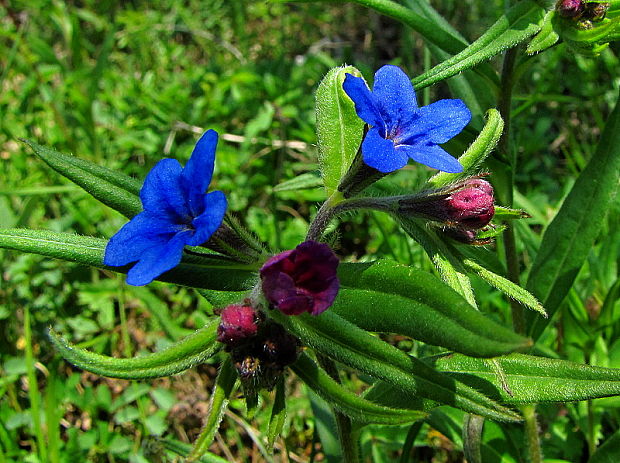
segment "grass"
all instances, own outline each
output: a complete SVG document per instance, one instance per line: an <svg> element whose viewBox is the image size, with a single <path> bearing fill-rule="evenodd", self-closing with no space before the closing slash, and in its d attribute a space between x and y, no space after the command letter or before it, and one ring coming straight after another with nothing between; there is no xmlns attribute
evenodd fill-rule
<svg viewBox="0 0 620 463"><path fill-rule="evenodd" d="M420 74L429 58L420 38L391 20L352 5L209 1L133 2L71 2L37 0L0 3L0 221L0 226L40 228L110 237L125 220L46 168L16 139L25 137L141 178L164 155L187 161L196 137L192 127L217 129L221 135L213 187L226 192L234 215L274 248L292 248L302 240L310 217L325 194L319 189L274 193L273 186L316 168L313 92L327 69L345 62L358 66L366 76L388 61L405 66L411 75ZM135 289L109 274L37 257L0 251L0 332L6 341L0 345L0 462L67 462L76 456L89 461L154 461L165 452L147 436L165 437L181 445L197 437L216 370L211 363L176 377L141 383L104 379L74 369L56 356L45 336L49 325L84 347L120 356L162 348L188 329L200 327L214 308L189 290L158 285ZM520 64L523 75L516 90L513 126L514 146L518 147L517 205L528 210L534 218L516 225L525 269L534 258L541 232L557 210L570 185L590 157L620 84L617 45L595 59L581 57L560 46ZM540 343L568 359L604 366L620 366L620 334L613 323L617 318L618 265L619 257L618 200L566 304L567 308ZM585 449L620 428L616 399L604 399L587 404L540 407L546 426L543 445L547 456L571 461L588 453ZM398 235L395 223L376 213L351 217L338 228L341 253L358 257L383 255L431 271L432 267L420 248ZM241 400L233 401L212 451L238 461L260 461L260 442L252 439L266 429L270 399L266 392L257 419L246 421ZM286 461L282 455L288 448L298 461L309 461L323 422L312 416L310 402L296 381L288 380L293 393L284 436L277 443L273 461ZM442 461L457 461L462 451L459 434L438 419L420 430L414 442L419 458L441 455ZM487 11L477 2L446 1L438 5L451 23L471 40L494 20L502 2ZM375 428L362 442L369 453L397 452L409 428ZM509 315L508 303L482 283L474 282L481 309L507 322ZM400 188L413 188L427 173L410 167L393 178ZM451 96L443 83L423 95L431 100ZM286 146L279 141L300 141L304 149ZM462 418L459 412L447 411L454 423Z"/></svg>

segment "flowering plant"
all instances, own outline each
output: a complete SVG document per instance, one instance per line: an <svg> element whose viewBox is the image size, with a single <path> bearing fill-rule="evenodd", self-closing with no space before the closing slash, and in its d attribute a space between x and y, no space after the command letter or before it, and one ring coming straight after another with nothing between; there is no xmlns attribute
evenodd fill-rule
<svg viewBox="0 0 620 463"><path fill-rule="evenodd" d="M219 365L203 430L186 454L187 461L199 461L208 451L230 399L241 389L250 419L261 397L275 390L267 434L269 448L284 429L288 374L293 374L330 407L336 424L342 462L361 462L359 436L367 425L408 425L411 446L423 422L434 423L444 410L464 416L465 452L469 461L481 461L482 419L524 427L531 461L539 461L535 403L581 401L620 394L618 370L585 366L560 359L533 355L535 345L561 305L584 261L618 183L620 106L613 111L595 154L584 169L537 247L527 284L521 285L514 223L530 215L512 207L516 164L507 131L510 114L510 88L517 44L531 38L530 52L541 51L548 15L557 15L530 0L517 3L474 43L467 45L444 30L445 22L421 18L389 0L379 0L379 10L427 33L427 39L446 59L412 81L401 67L388 64L377 70L371 90L361 72L353 66L334 67L324 77L316 90L316 140L324 201L308 218L305 236L287 249L262 242L228 206L229 190L207 191L218 179L214 172L218 134L212 129L203 133L184 167L174 158L158 160L142 182L123 174L24 140L46 164L130 220L107 239L50 231L7 229L0 231L0 247L81 263L109 273L127 274L126 283L139 286L161 281L194 289L214 308L201 328L148 355L120 358L82 348L51 329L48 336L59 353L75 367L107 377L143 380L173 375L211 360ZM384 258L382 250L360 256L346 250L335 227L353 214L384 213L401 243L424 250L426 268ZM501 87L496 109L485 107L465 81L457 97L419 106L416 91L470 70ZM601 23L606 32L587 43L601 45L617 35L615 16L604 20L590 2L558 2L557 13ZM483 282L511 303L509 317L486 316L474 289ZM500 77L485 61L506 49L505 74ZM301 190L299 178L276 186L273 191ZM417 341L411 349L399 345L392 334ZM555 19L547 34L569 26ZM398 182L410 174L417 182ZM564 239L565 230L575 231L570 239ZM582 219L587 205L588 221Z"/></svg>

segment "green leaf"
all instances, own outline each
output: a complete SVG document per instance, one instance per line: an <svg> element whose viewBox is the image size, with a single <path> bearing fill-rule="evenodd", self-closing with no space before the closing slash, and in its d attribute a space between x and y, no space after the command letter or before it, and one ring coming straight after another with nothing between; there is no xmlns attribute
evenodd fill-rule
<svg viewBox="0 0 620 463"><path fill-rule="evenodd" d="M427 72L413 80L414 87L418 89L426 87L446 79L489 59L507 49L515 46L540 30L545 10L533 1L525 0L517 3L509 10L477 40L453 57L439 64Z"/></svg>
<svg viewBox="0 0 620 463"><path fill-rule="evenodd" d="M160 448L170 451L184 457L188 456L192 449L191 445L172 439L160 439L153 436L149 436L146 438L151 440L147 443L147 447L155 447L157 451ZM206 451L197 461L203 463L230 463L230 461L219 456Z"/></svg>
<svg viewBox="0 0 620 463"><path fill-rule="evenodd" d="M188 456L187 462L193 462L197 460L206 453L213 440L228 404L229 399L233 392L237 379L237 374L229 356L226 361L222 363L215 385L212 391L208 416L199 436L195 443L191 452Z"/></svg>
<svg viewBox="0 0 620 463"><path fill-rule="evenodd" d="M429 230L425 222L407 218L397 214L396 219L406 233L423 246L425 251L435 266L443 281L466 300L472 307L476 308L477 306L471 283L462 264L455 254L456 251L439 238L434 230Z"/></svg>
<svg viewBox="0 0 620 463"><path fill-rule="evenodd" d="M499 377L487 361L464 356L459 354L454 354L443 357L424 359L441 371L497 400L510 404L550 402L568 402L620 395L620 369L593 367L563 360L551 359L520 354L513 354L495 359L503 371L503 378Z"/></svg>
<svg viewBox="0 0 620 463"><path fill-rule="evenodd" d="M305 173L298 176L277 185L273 188L273 192L295 191L319 187L323 184L321 178L313 173Z"/></svg>
<svg viewBox="0 0 620 463"><path fill-rule="evenodd" d="M507 279L489 270L470 259L464 259L463 263L467 268L475 273L492 286L498 289L511 298L531 309L537 312L546 318L547 314L541 304L533 295L523 288Z"/></svg>
<svg viewBox="0 0 620 463"><path fill-rule="evenodd" d="M594 154L577 179L559 211L544 233L540 247L525 287L540 300L550 316L548 320L526 314L528 332L535 340L539 337L560 305L570 289L596 238L599 235L604 218L617 189L620 172L620 99L610 116Z"/></svg>
<svg viewBox="0 0 620 463"><path fill-rule="evenodd" d="M276 384L275 395L271 410L267 433L268 440L267 445L268 450L272 452L276 438L281 434L284 426L286 415L286 402L284 378L281 376Z"/></svg>
<svg viewBox="0 0 620 463"><path fill-rule="evenodd" d="M139 181L125 175L100 166L91 162L68 155L60 153L27 140L22 140L34 150L35 154L49 165L53 169L81 187L99 201L114 209L129 218L133 217L143 210L139 195L141 185Z"/></svg>
<svg viewBox="0 0 620 463"><path fill-rule="evenodd" d="M335 408L353 419L365 423L390 424L394 425L403 423L407 423L422 419L427 415L423 411L387 407L375 404L353 393L334 380L306 354L302 353L299 358L290 368L317 394Z"/></svg>
<svg viewBox="0 0 620 463"><path fill-rule="evenodd" d="M453 173L440 172L429 179L428 184L429 188L439 188L477 174L487 156L491 153L497 144L504 128L504 123L499 111L490 108L485 115L486 123L476 140L470 145L463 155L459 157L459 161L464 169L462 173L452 174Z"/></svg>
<svg viewBox="0 0 620 463"><path fill-rule="evenodd" d="M82 236L66 233L41 230L15 229L0 229L0 248L10 249L42 255L91 266L116 272L126 273L128 267L108 267L103 264L104 250L108 240L92 237ZM220 265L217 260L186 255L178 266L158 277L158 281L164 281L196 288L210 289L222 291L240 291L250 289L253 285L256 278L255 273L243 265L237 265L235 269Z"/></svg>
<svg viewBox="0 0 620 463"><path fill-rule="evenodd" d="M530 55L538 53L554 45L559 40L559 36L554 27L555 10L549 10L544 18L541 30L533 38L528 45L526 51Z"/></svg>
<svg viewBox="0 0 620 463"><path fill-rule="evenodd" d="M378 261L373 263L353 264L340 264L339 276L342 289L331 310L358 326L369 331L390 332L403 334L430 344L437 345L476 357L493 357L531 346L531 341L498 324L475 309L460 296L436 277L426 272L387 261Z"/></svg>
<svg viewBox="0 0 620 463"><path fill-rule="evenodd" d="M618 455L620 455L620 431L616 431L613 435L606 440L592 455L588 461L588 463L616 463L618 460Z"/></svg>
<svg viewBox="0 0 620 463"><path fill-rule="evenodd" d="M147 355L127 359L110 357L90 352L69 343L54 332L50 330L50 339L58 351L66 360L83 369L104 376L128 379L141 379L168 376L178 373L205 361L216 353L222 346L216 342L216 331L220 320L214 319L211 323L189 336L161 351Z"/></svg>
<svg viewBox="0 0 620 463"><path fill-rule="evenodd" d="M470 388L439 373L414 357L410 356L361 329L329 310L316 317L307 314L291 318L277 311L271 311L268 315L300 339L302 343L337 361L396 386L409 396L426 398L457 407L476 414L501 421L516 421L520 419L517 414L489 399L475 390Z"/></svg>
<svg viewBox="0 0 620 463"><path fill-rule="evenodd" d="M352 66L332 68L320 83L316 93L316 112L317 140L319 152L319 164L325 187L329 195L335 192L341 179L346 173L351 165L360 145L362 139L364 123L357 115L354 104L341 87L347 73L360 77L360 72Z"/></svg>

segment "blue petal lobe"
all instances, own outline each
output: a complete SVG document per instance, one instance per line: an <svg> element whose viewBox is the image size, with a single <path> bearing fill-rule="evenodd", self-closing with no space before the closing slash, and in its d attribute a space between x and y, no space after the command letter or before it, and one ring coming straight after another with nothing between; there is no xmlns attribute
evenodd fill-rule
<svg viewBox="0 0 620 463"><path fill-rule="evenodd" d="M129 270L126 281L129 285L139 286L147 284L153 281L156 277L178 265L181 259L183 249L188 239L191 235L191 231L185 230L176 234L161 246L155 246L145 251L138 263Z"/></svg>
<svg viewBox="0 0 620 463"><path fill-rule="evenodd" d="M223 192L219 191L213 191L204 196L204 201L205 205L204 212L193 220L192 224L195 229L195 233L187 243L192 246L197 246L206 242L222 223L227 207L227 201Z"/></svg>
<svg viewBox="0 0 620 463"><path fill-rule="evenodd" d="M204 196L211 181L214 168L216 146L218 139L218 134L213 130L209 130L204 133L196 144L189 160L185 166L181 175L181 183L186 195L188 205L193 217L196 217L204 211Z"/></svg>
<svg viewBox="0 0 620 463"><path fill-rule="evenodd" d="M154 215L158 215L168 217L170 221L183 221L190 217L190 213L185 196L185 193L181 185L181 176L182 168L179 162L174 159L163 159L154 166L146 177L144 184L140 192L140 197L145 211Z"/></svg>
<svg viewBox="0 0 620 463"><path fill-rule="evenodd" d="M440 144L446 142L461 132L471 119L471 113L463 101L459 99L444 99L418 109L417 117L414 122L399 138L406 144L415 144L414 139L418 142L424 139L426 143Z"/></svg>
<svg viewBox="0 0 620 463"><path fill-rule="evenodd" d="M368 124L373 127L377 127L384 134L387 126L380 113L375 99L363 79L347 73L344 80L343 85L344 90L354 103L357 115Z"/></svg>
<svg viewBox="0 0 620 463"><path fill-rule="evenodd" d="M151 214L148 212L141 212L125 225L111 238L106 247L104 257L104 264L110 266L123 266L135 261L139 260L148 249L164 245L170 238L181 229L181 227L159 216Z"/></svg>
<svg viewBox="0 0 620 463"><path fill-rule="evenodd" d="M402 122L410 119L417 109L417 102L414 88L409 78L400 67L389 65L385 65L376 72L373 87L373 94L378 104L379 110L387 124L388 128L388 132L401 125Z"/></svg>
<svg viewBox="0 0 620 463"><path fill-rule="evenodd" d="M432 168L449 173L459 173L463 171L463 168L457 160L439 146L435 145L427 145L422 144L413 146L407 145L399 145L396 149L396 151L401 153L420 163Z"/></svg>
<svg viewBox="0 0 620 463"><path fill-rule="evenodd" d="M405 166L408 161L407 155L396 150L392 141L381 137L378 130L374 128L369 130L362 144L362 154L364 162L368 165L384 173L392 172Z"/></svg>

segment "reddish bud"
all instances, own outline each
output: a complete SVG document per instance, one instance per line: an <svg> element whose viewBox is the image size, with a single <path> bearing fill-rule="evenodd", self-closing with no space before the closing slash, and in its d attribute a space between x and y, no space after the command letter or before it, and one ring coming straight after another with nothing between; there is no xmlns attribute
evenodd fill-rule
<svg viewBox="0 0 620 463"><path fill-rule="evenodd" d="M230 346L236 345L256 335L258 331L258 327L259 317L257 312L253 307L246 305L229 305L222 311L220 324L217 330L217 340Z"/></svg>
<svg viewBox="0 0 620 463"><path fill-rule="evenodd" d="M585 8L584 2L581 0L559 0L556 4L556 10L558 14L566 18L575 19L579 18L584 12Z"/></svg>
<svg viewBox="0 0 620 463"><path fill-rule="evenodd" d="M450 187L432 193L425 196L418 196L399 200L399 213L406 215L415 215L439 222L450 227L459 227L464 229L473 230L482 228L489 224L495 212L494 203L493 189L490 183L480 178L471 178Z"/></svg>
<svg viewBox="0 0 620 463"><path fill-rule="evenodd" d="M263 292L270 305L288 315L296 315L307 312L317 316L331 306L338 292L339 282L336 273L339 261L328 245L312 241L307 241L299 245L295 249L283 252L269 259L260 270Z"/></svg>

